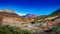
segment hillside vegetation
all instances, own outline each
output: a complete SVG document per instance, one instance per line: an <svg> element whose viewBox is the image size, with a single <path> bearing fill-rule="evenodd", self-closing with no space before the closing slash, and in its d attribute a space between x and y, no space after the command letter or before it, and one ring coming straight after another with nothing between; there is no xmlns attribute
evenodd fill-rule
<svg viewBox="0 0 60 34"><path fill-rule="evenodd" d="M30 32L26 30L23 30L17 27L6 25L4 25L0 24L0 34L33 34L30 30Z"/></svg>

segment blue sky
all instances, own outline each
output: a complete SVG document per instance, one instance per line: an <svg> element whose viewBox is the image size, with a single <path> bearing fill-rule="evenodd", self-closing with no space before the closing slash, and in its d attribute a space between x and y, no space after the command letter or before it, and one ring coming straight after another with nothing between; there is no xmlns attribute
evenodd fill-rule
<svg viewBox="0 0 60 34"><path fill-rule="evenodd" d="M31 14L43 15L47 15L52 13L54 11L60 8L60 0L0 0L0 9L3 9L7 8L11 9L16 12L16 13L20 15Z"/></svg>

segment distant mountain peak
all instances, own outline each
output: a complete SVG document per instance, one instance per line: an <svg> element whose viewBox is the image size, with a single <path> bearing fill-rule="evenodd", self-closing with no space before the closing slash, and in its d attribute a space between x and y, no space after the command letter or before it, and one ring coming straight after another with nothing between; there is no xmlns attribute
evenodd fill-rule
<svg viewBox="0 0 60 34"><path fill-rule="evenodd" d="M25 18L33 17L37 17L39 15L33 14L26 14L25 16L21 16Z"/></svg>
<svg viewBox="0 0 60 34"><path fill-rule="evenodd" d="M35 14L28 14L25 16L38 16Z"/></svg>

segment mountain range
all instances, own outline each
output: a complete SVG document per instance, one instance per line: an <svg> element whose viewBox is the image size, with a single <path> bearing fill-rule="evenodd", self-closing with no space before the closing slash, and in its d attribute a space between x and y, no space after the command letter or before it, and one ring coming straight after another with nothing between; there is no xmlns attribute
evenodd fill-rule
<svg viewBox="0 0 60 34"><path fill-rule="evenodd" d="M28 18L37 17L39 15L33 14L27 14L24 16L20 16L23 18Z"/></svg>
<svg viewBox="0 0 60 34"><path fill-rule="evenodd" d="M39 19L39 20L42 19L50 17L53 17L59 15L60 17L60 9L58 9L50 14L49 15L45 15L39 16L35 14L28 14L24 16L20 16L13 11L8 9L2 9L4 10L0 10L0 16L7 16L16 17L24 19L25 18L30 19L28 18L33 18L34 20Z"/></svg>

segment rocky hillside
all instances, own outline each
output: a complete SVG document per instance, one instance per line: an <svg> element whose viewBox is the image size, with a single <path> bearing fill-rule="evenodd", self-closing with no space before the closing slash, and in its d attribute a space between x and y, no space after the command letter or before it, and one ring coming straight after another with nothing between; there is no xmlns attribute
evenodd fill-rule
<svg viewBox="0 0 60 34"><path fill-rule="evenodd" d="M20 18L20 16L16 14L16 13L11 10L7 9L2 9L4 10L0 10L0 16L11 17L15 17Z"/></svg>

